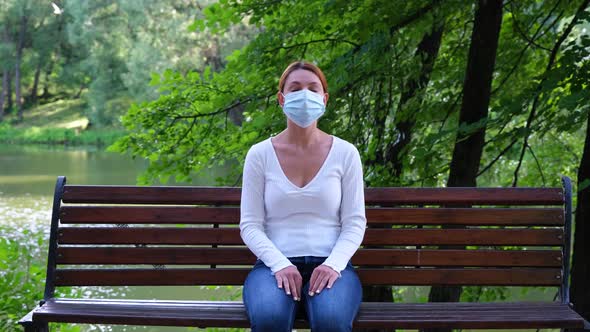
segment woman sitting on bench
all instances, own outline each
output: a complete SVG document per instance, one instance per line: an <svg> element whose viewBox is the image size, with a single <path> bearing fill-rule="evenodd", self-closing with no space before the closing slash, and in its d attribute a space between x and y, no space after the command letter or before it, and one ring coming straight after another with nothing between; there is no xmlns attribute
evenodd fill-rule
<svg viewBox="0 0 590 332"><path fill-rule="evenodd" d="M362 298L361 283L349 260L361 244L366 226L363 173L359 152L353 144L317 129L317 120L324 112L328 96L326 79L318 67L308 62L294 62L287 67L280 79L277 100L287 117L287 129L278 134L252 146L246 156L243 175L240 228L243 241L258 258L244 284L243 299L253 331L291 331L296 315L306 313L312 331L350 331Z"/></svg>

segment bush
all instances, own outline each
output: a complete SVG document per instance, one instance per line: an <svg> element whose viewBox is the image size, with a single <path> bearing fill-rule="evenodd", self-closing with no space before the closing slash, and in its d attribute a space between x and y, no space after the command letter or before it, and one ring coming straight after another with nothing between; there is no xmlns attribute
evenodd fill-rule
<svg viewBox="0 0 590 332"><path fill-rule="evenodd" d="M33 309L35 304L43 298L46 273L46 251L48 240L48 231L33 225L20 226L0 224L0 231L3 235L0 239L0 277L2 281L0 285L0 330L9 332L22 330L17 323L26 313ZM60 331L80 331L78 326L60 326ZM70 289L70 296L77 297L78 292Z"/></svg>
<svg viewBox="0 0 590 332"><path fill-rule="evenodd" d="M103 146L110 145L125 134L123 131L110 129L77 131L79 130L64 128L43 128L39 127L17 128L13 127L6 123L0 125L0 143L17 144L54 144L77 145L92 145Z"/></svg>

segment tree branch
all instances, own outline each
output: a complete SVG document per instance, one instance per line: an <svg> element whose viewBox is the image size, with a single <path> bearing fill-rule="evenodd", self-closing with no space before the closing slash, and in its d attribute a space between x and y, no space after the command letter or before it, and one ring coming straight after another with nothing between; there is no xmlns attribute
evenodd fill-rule
<svg viewBox="0 0 590 332"><path fill-rule="evenodd" d="M430 11L437 5L441 2L438 0L434 0L427 5L421 8L411 15L407 17L403 20L389 29L390 36L392 35L398 30L412 23L422 17Z"/></svg>
<svg viewBox="0 0 590 332"><path fill-rule="evenodd" d="M514 25L516 29L516 30L523 39L528 42L529 45L533 45L537 47L550 52L551 51L550 49L536 43L533 35L533 38L528 37L524 31L523 31L518 22L517 16L516 15L516 11L512 10L511 11L513 15ZM555 5L551 10L550 13L541 24L538 31L539 31L542 26L543 26L545 22L550 16L553 11L557 8L561 1L562 0L558 0ZM554 22L558 20L558 18L557 17L554 21ZM511 9L513 6L513 4L511 4Z"/></svg>
<svg viewBox="0 0 590 332"><path fill-rule="evenodd" d="M542 86L547 79L548 74L554 63L558 52L562 44L573 29L573 27L577 24L580 17L590 2L590 0L584 0L578 8L574 17L559 38L552 49L547 66L543 75L543 77L537 86L535 96L531 107L531 111L527 120L525 134L518 164L514 172L514 176L512 186L516 188L518 180L518 174L522 164L524 155L528 142L531 125L535 117L540 98Z"/></svg>
<svg viewBox="0 0 590 332"><path fill-rule="evenodd" d="M350 44L356 48L360 47L360 45L351 41L335 38L326 38L322 39L312 40L307 42L294 44L286 46L281 46L271 49L266 50L263 52L267 52L272 53L277 51L278 50L283 49L287 50L303 46L306 47L311 44L317 43L330 42L338 42Z"/></svg>
<svg viewBox="0 0 590 332"><path fill-rule="evenodd" d="M547 28L543 33L539 34L541 31L541 29L545 24L549 18L553 16L553 12L556 10L560 0L557 3L550 11L543 20L536 31L531 39L520 52L515 63L511 69L508 73L501 81L495 89L493 89L492 94L493 95L501 89L501 88L508 80L516 70L525 53L531 45L535 40L540 38L546 34L546 32L553 28L553 27L559 20L559 18L563 15L562 11L557 17Z"/></svg>
<svg viewBox="0 0 590 332"><path fill-rule="evenodd" d="M225 112L229 112L233 108L245 103L252 101L252 98L248 98L242 101L239 100L228 106L222 109L213 112L188 115L176 115L173 119L173 120L184 119L189 119L203 117L217 115Z"/></svg>
<svg viewBox="0 0 590 332"><path fill-rule="evenodd" d="M538 160L531 146L527 144L527 147L531 153L535 161L540 174L542 179L543 184L544 188L546 186L546 182L542 169Z"/></svg>
<svg viewBox="0 0 590 332"><path fill-rule="evenodd" d="M480 171L477 173L477 177L478 177L484 173L492 167L505 153L509 151L512 146L517 143L518 138L516 138L505 148L487 165Z"/></svg>

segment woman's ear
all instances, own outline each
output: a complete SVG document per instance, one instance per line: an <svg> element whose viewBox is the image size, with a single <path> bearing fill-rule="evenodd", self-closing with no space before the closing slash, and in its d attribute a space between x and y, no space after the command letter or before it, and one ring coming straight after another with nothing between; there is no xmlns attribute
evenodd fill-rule
<svg viewBox="0 0 590 332"><path fill-rule="evenodd" d="M328 105L327 104L329 98L329 94L327 93L326 93L324 95L324 105Z"/></svg>
<svg viewBox="0 0 590 332"><path fill-rule="evenodd" d="M284 98L283 94L279 91L278 93L277 91L277 102L279 106L283 107L284 103Z"/></svg>

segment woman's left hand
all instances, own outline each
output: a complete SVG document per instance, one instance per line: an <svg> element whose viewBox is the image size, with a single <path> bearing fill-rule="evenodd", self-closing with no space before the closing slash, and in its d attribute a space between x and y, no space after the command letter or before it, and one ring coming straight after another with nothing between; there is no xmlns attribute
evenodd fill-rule
<svg viewBox="0 0 590 332"><path fill-rule="evenodd" d="M339 273L334 270L330 267L326 265L320 265L314 269L310 278L309 285L309 295L312 296L321 292L325 287L330 288L332 287L334 283L339 277Z"/></svg>

